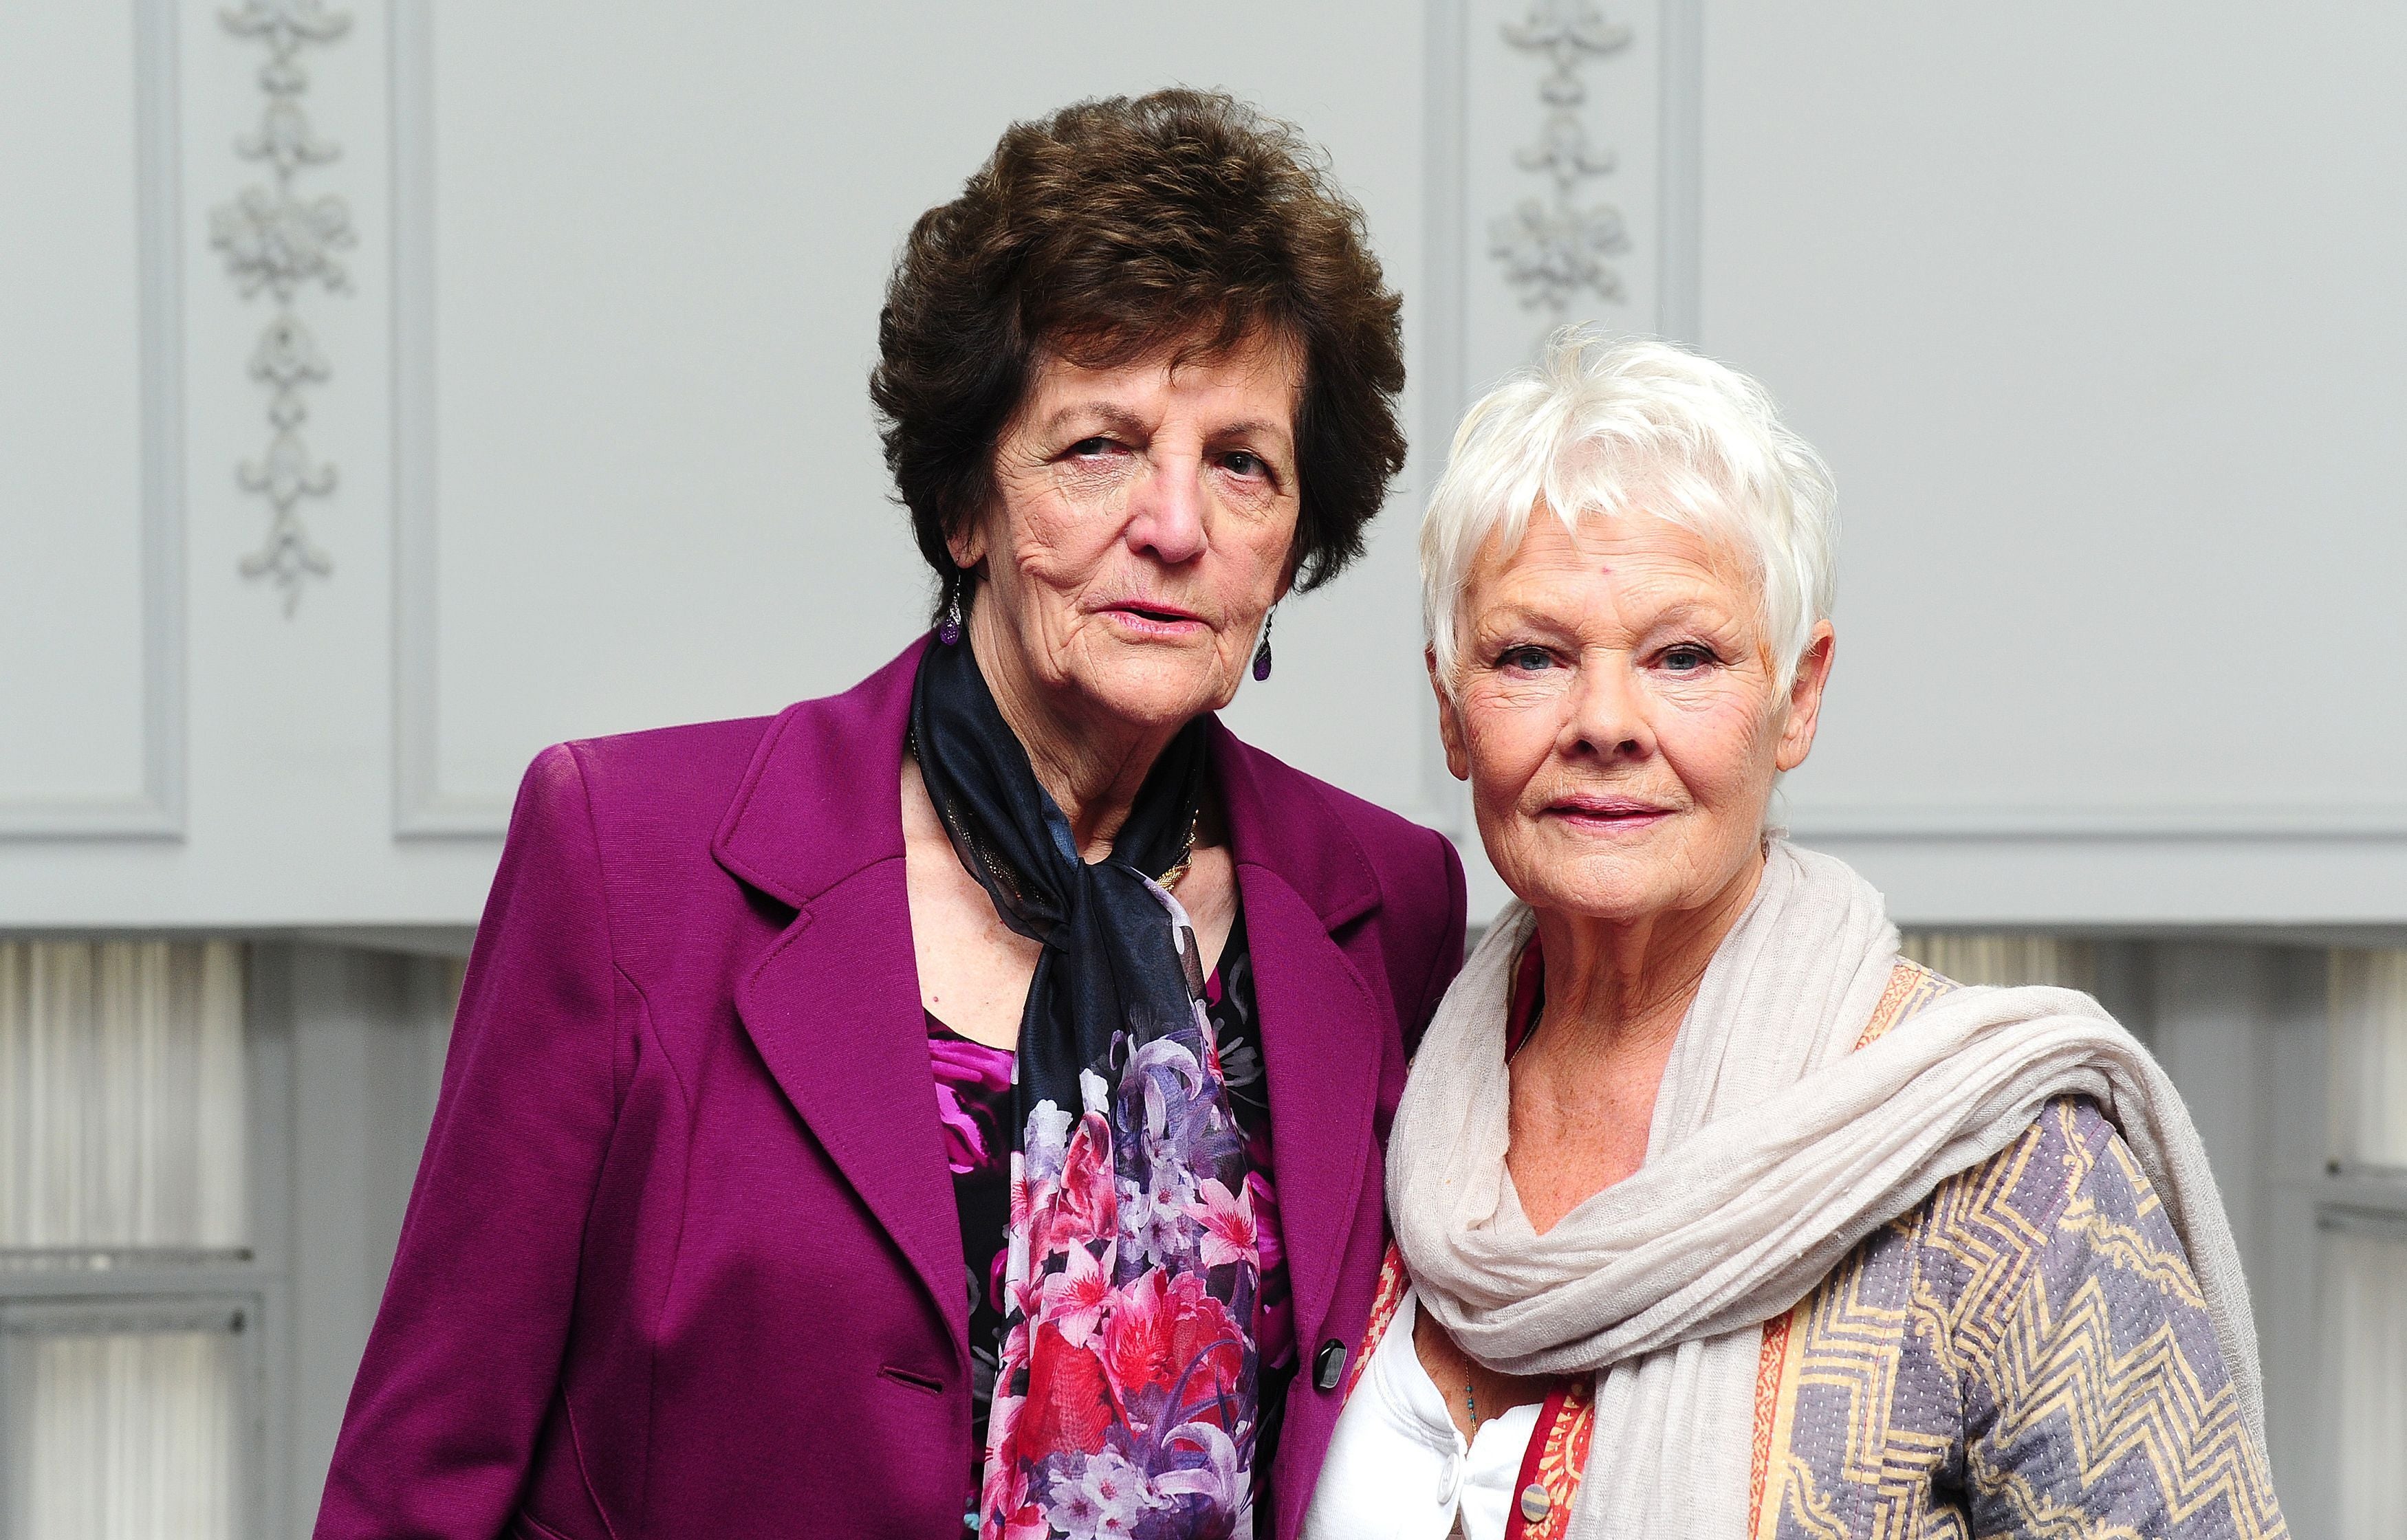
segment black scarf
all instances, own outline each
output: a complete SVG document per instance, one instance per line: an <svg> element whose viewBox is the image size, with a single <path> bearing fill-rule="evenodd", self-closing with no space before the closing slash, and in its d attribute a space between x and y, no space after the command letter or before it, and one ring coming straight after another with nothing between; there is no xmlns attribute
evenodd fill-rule
<svg viewBox="0 0 2407 1540"><path fill-rule="evenodd" d="M988 892L1007 926L1045 946L1029 990L1018 1044L1022 1117L1045 1095L1064 1091L1075 1103L1079 1072L1104 1058L1115 1033L1145 1022L1157 1033L1184 1020L1203 983L1191 932L1174 939L1146 880L1161 878L1184 857L1203 795L1208 757L1205 719L1198 717L1171 741L1147 776L1106 860L1090 866L1079 855L1067 819L1036 780L1025 749L1004 720L966 642L929 648L916 676L910 721L923 781L963 865Z"/></svg>
<svg viewBox="0 0 2407 1540"><path fill-rule="evenodd" d="M1036 780L1025 749L1004 720L968 643L930 647L916 677L910 725L924 783L957 852L1012 929L1043 944L1023 1012L1016 1061L1012 1208L1003 1328L981 1499L981 1534L1088 1532L1111 1512L1170 1519L1176 1533L1243 1533L1248 1520L1259 1422L1259 1251L1243 1145L1203 1000L1205 977L1186 912L1157 882L1184 859L1205 785L1209 728L1201 717L1178 732L1149 772L1105 861L1084 863L1064 815Z"/></svg>

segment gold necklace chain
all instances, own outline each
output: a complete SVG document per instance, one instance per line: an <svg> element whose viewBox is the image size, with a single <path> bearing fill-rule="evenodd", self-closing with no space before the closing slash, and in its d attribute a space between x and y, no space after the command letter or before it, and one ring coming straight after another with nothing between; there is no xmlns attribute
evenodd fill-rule
<svg viewBox="0 0 2407 1540"><path fill-rule="evenodd" d="M1191 819L1178 860L1158 879L1158 885L1166 890L1174 889L1189 869L1196 843L1201 808Z"/></svg>

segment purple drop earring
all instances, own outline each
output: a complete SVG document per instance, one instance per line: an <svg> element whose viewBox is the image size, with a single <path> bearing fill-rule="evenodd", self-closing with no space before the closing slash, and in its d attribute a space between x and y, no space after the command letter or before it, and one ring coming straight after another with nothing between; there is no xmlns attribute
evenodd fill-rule
<svg viewBox="0 0 2407 1540"><path fill-rule="evenodd" d="M943 645L951 646L960 643L962 632L962 622L959 581L957 578L951 587L946 609L937 629L938 639Z"/></svg>
<svg viewBox="0 0 2407 1540"><path fill-rule="evenodd" d="M1257 682L1268 680L1273 670L1273 656L1271 641L1272 625L1275 619L1275 606L1265 615L1261 636L1252 662L1252 675Z"/></svg>

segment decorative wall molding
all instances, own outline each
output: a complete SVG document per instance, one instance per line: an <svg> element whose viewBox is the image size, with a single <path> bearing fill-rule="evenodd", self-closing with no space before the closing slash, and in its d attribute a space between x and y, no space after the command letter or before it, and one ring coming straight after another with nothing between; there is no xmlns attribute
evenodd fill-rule
<svg viewBox="0 0 2407 1540"><path fill-rule="evenodd" d="M1526 17L1501 29L1511 47L1543 56L1548 66L1536 87L1541 113L1534 140L1515 153L1516 165L1548 180L1550 193L1523 199L1511 213L1491 222L1489 252L1528 307L1546 310L1559 322L1583 293L1616 303L1625 298L1620 274L1605 260L1630 248L1626 221L1619 206L1587 199L1587 185L1614 172L1617 161L1612 148L1593 144L1582 112L1589 92L1583 73L1588 64L1627 49L1634 35L1629 25L1606 21L1592 0L1534 0Z"/></svg>
<svg viewBox="0 0 2407 1540"><path fill-rule="evenodd" d="M210 212L211 239L244 299L267 291L278 306L249 360L249 375L268 388L269 441L262 456L238 467L240 486L265 498L271 510L267 537L239 566L245 577L274 579L291 616L307 579L331 575L332 559L310 541L301 511L304 500L330 496L337 484L336 467L314 458L300 431L308 416L305 390L329 377L329 362L294 306L298 294L314 285L330 293L347 289L349 274L336 253L355 241L348 204L337 194L305 196L294 190L297 176L339 158L339 146L318 135L302 104L309 80L299 55L306 46L333 44L349 32L350 13L326 10L323 0L245 0L239 8L221 11L221 23L234 35L264 43L269 55L256 76L266 99L257 129L235 142L239 157L272 168L274 184L254 184Z"/></svg>
<svg viewBox="0 0 2407 1540"><path fill-rule="evenodd" d="M185 830L185 747L183 405L178 45L176 0L135 0L135 180L139 336L140 483L139 534L142 633L142 790L129 799L16 798L0 801L0 840L95 839L181 839Z"/></svg>

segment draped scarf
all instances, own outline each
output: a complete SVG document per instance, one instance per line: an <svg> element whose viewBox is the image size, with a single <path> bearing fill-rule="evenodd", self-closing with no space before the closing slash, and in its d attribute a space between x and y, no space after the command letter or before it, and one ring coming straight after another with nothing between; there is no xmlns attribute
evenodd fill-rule
<svg viewBox="0 0 2407 1540"><path fill-rule="evenodd" d="M1387 1174L1391 1224L1418 1300L1474 1358L1507 1373L1597 1377L1591 1451L1568 1531L1572 1536L1733 1537L1746 1531L1754 1387L1764 1321L1787 1313L1876 1228L1921 1203L1941 1181L2004 1149L2060 1094L2091 1096L2121 1134L2163 1202L2189 1256L2250 1435L2263 1450L2262 1392L2256 1340L2236 1248L2197 1133L2171 1082L2144 1049L2086 995L2049 987L1957 989L1860 1050L1856 1046L1895 965L1899 941L1879 894L1842 862L1773 841L1756 896L1711 961L1662 1074L1642 1168L1586 1200L1541 1236L1525 1215L1505 1166L1510 1091L1504 1058L1512 969L1535 917L1517 903L1502 915L1452 986L1423 1041L1392 1128Z"/></svg>
<svg viewBox="0 0 2407 1540"><path fill-rule="evenodd" d="M1188 914L1160 882L1188 852L1209 767L1205 721L1180 730L1148 773L1106 859L1085 863L1065 815L1035 779L1026 750L1003 718L969 644L928 648L915 680L910 728L924 783L956 851L1009 927L1043 947L1025 1000L1016 1058L1004 1309L980 1496L979 1533L987 1540L1117 1533L1186 1536L1248 1533L1259 1418L1257 1315L1261 1262L1243 1145L1205 1008L1203 961Z"/></svg>

